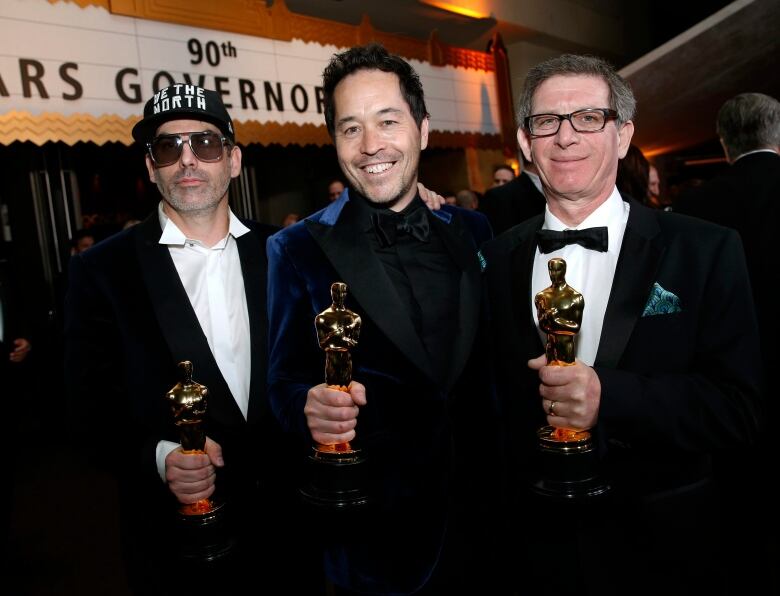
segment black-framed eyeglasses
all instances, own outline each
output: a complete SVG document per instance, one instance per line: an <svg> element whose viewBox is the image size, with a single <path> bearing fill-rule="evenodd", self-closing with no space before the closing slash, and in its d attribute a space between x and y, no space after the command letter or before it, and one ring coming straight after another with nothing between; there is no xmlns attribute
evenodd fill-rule
<svg viewBox="0 0 780 596"><path fill-rule="evenodd" d="M604 129L608 121L617 118L618 114L615 110L603 108L587 108L567 114L537 114L529 116L524 120L525 127L533 137L544 137L556 135L563 120L568 120L575 131L585 133L598 132Z"/></svg>
<svg viewBox="0 0 780 596"><path fill-rule="evenodd" d="M197 159L206 162L215 162L221 160L224 154L224 148L227 138L214 131L201 131L199 132L186 132L174 134L165 134L155 137L152 141L147 143L149 154L155 166L160 167L171 165L180 159L185 141ZM183 137L187 137L186 142Z"/></svg>

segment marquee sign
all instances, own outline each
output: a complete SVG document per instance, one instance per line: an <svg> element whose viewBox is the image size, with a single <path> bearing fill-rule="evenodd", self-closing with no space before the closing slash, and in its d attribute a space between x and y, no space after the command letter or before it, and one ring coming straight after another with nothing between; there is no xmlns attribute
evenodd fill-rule
<svg viewBox="0 0 780 596"><path fill-rule="evenodd" d="M159 88L176 83L195 84L219 91L235 122L239 142L329 143L324 124L321 72L331 56L345 47L293 38L287 41L113 14L105 5L41 0L4 0L0 4L0 142L6 144L16 140L76 142L80 140L132 142L129 131L142 112L143 104ZM410 62L421 77L431 118L431 129L440 139L476 136L492 146L499 146L500 121L495 72L485 69L433 64L411 58Z"/></svg>

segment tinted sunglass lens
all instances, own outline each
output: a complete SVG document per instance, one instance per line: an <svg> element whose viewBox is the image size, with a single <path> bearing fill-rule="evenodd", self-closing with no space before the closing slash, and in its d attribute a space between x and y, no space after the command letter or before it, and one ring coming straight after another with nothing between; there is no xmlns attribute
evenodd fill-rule
<svg viewBox="0 0 780 596"><path fill-rule="evenodd" d="M152 158L157 166L164 166L169 165L177 161L181 155L182 147L182 142L180 137L174 136L163 136L153 140L150 147Z"/></svg>
<svg viewBox="0 0 780 596"><path fill-rule="evenodd" d="M196 158L202 161L212 162L221 160L223 153L223 141L221 136L217 133L209 131L186 133L189 145ZM173 164L181 158L184 141L180 135L163 135L154 139L150 145L150 152L156 166L161 167Z"/></svg>
<svg viewBox="0 0 780 596"><path fill-rule="evenodd" d="M221 136L213 132L204 132L200 133L194 133L190 135L190 145L196 157L201 160L206 161L214 161L219 160L222 156L222 152L223 148Z"/></svg>

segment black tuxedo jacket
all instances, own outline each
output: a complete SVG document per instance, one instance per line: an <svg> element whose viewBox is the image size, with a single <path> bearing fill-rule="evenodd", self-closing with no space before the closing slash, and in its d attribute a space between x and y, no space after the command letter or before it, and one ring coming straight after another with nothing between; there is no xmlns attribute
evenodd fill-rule
<svg viewBox="0 0 780 596"><path fill-rule="evenodd" d="M362 316L362 327L357 347L353 351L353 379L366 385L367 405L361 408L356 429L357 439L369 459L370 489L375 500L361 523L326 541L326 571L334 582L352 590L376 593L411 593L427 582L436 569L447 532L454 532L452 510L468 500L465 496L471 486L498 498L481 480L487 467L477 465L476 456L490 450L494 412L487 369L480 364L485 352L478 349L483 294L477 246L490 230L482 215L446 206L431 219L461 273L458 317L450 323L457 328L450 377L443 385L435 380L431 363L410 319L381 263L372 250L345 192L339 200L303 221L269 238L269 320L271 332L269 374L269 391L273 409L286 428L296 429L309 446L311 441L303 410L309 388L324 381L324 353L319 347L314 324L315 316L331 305L330 284L340 280L348 285L347 307ZM487 443L475 450L472 441L484 436ZM479 501L473 499L473 514L481 511Z"/></svg>
<svg viewBox="0 0 780 596"><path fill-rule="evenodd" d="M772 152L759 152L742 157L729 167L724 173L680 198L675 205L676 212L692 215L737 230L740 234L745 250L759 320L763 321L774 316L775 302L773 287L775 275L775 227L780 215L780 155ZM762 325L762 349L766 365L776 362L779 352L772 325Z"/></svg>
<svg viewBox="0 0 780 596"><path fill-rule="evenodd" d="M544 196L536 187L530 177L524 173L501 186L488 189L479 204L479 210L486 215L495 234L499 234L516 225L544 211L546 203Z"/></svg>
<svg viewBox="0 0 780 596"><path fill-rule="evenodd" d="M159 440L180 441L165 394L181 379L176 364L185 359L194 362L194 379L208 388L205 433L222 446L225 466L217 472L216 489L230 507L233 520L248 534L257 529L256 538L281 550L275 523L279 514L260 519L271 508L284 511L283 502L295 502L292 484L287 481L281 432L268 407L266 391L267 340L265 240L277 228L244 221L251 231L236 239L247 300L251 340L251 378L248 417L245 421L216 363L175 268L167 246L159 244L161 231L156 211L147 220L108 239L72 259L66 309L66 376L73 414L72 425L84 443L103 454L102 459L115 468L120 488L127 553L132 565L146 573L147 560L134 552L157 553L170 557L171 539L165 532L175 510L174 498L157 474L154 451Z"/></svg>
<svg viewBox="0 0 780 596"><path fill-rule="evenodd" d="M758 317L764 371L767 376L780 355L773 319L776 311L775 270L775 227L780 215L780 155L772 152L760 152L741 157L720 175L677 200L674 207L676 212L688 214L736 229L742 238ZM734 592L778 592L780 585L770 571L773 565L771 553L777 552L780 521L770 494L744 489L756 478L760 478L766 469L773 466L773 434L768 427L759 445L753 449L724 454L716 460L716 471L729 514L724 516L724 527L732 542L741 546L731 558ZM766 420L775 420L780 412L776 399L768 394ZM763 527L764 538L757 540L751 530L756 527Z"/></svg>
<svg viewBox="0 0 780 596"><path fill-rule="evenodd" d="M630 212L605 317L594 369L601 384L600 411L594 432L614 490L607 514L573 522L564 508L549 505L552 514L534 519L520 507L519 534L536 537L545 535L534 523L551 530L559 520L575 545L568 552L575 560L558 575L561 593L576 584L592 593L650 593L672 577L682 587L691 576L717 570L717 560L706 555L713 520L706 515L711 504L707 495L711 453L752 442L756 438L761 409L756 323L740 240L733 231L675 214L654 211L630 200ZM530 309L532 262L537 246L534 233L543 226L542 214L515 227L483 247L494 334L499 395L509 429L508 443L514 447L509 468L514 475L514 500L520 504L529 500L523 470L530 470L535 446L535 430L546 423L538 392L539 378L525 363L545 352ZM679 298L680 311L666 314L644 312L655 283ZM545 586L544 559L528 573ZM531 562L540 550L538 544L527 546Z"/></svg>

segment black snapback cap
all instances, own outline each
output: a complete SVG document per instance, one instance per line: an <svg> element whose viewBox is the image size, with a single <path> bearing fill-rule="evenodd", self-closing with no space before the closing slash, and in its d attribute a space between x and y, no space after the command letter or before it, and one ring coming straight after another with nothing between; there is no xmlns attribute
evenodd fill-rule
<svg viewBox="0 0 780 596"><path fill-rule="evenodd" d="M232 120L225 107L219 93L195 85L181 84L175 84L159 90L145 105L143 118L132 128L132 135L135 140L142 143L151 141L160 125L170 120L183 119L198 120L213 123L234 144L235 138Z"/></svg>

